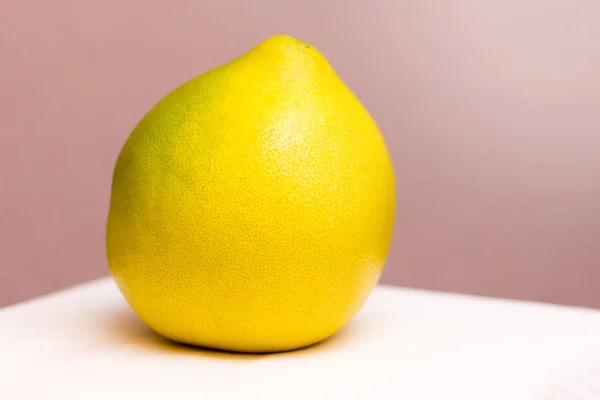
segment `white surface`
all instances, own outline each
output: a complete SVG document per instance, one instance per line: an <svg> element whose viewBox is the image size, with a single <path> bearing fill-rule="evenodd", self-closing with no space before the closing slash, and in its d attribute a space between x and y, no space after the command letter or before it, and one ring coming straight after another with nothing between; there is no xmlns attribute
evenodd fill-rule
<svg viewBox="0 0 600 400"><path fill-rule="evenodd" d="M104 279L12 307L0 310L0 399L219 399L223 398L402 399L518 400L523 399L600 399L600 311L393 288L381 286L376 289L358 316L336 336L320 345L296 352L265 356L237 355L190 348L169 343L156 336L131 312L111 280Z"/></svg>

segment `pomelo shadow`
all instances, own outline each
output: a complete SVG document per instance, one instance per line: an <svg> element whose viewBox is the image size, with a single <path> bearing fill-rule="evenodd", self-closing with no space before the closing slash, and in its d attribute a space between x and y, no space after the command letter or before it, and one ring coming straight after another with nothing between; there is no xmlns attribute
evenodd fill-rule
<svg viewBox="0 0 600 400"><path fill-rule="evenodd" d="M244 361L253 361L275 357L301 357L316 353L322 353L349 346L356 337L358 331L355 320L351 321L339 331L333 335L319 342L300 348L281 352L261 353L252 353L236 352L190 345L171 340L157 333L141 320L130 308L124 306L106 312L110 315L106 319L105 334L104 339L109 341L112 345L128 347L134 347L138 350L187 357L203 357Z"/></svg>

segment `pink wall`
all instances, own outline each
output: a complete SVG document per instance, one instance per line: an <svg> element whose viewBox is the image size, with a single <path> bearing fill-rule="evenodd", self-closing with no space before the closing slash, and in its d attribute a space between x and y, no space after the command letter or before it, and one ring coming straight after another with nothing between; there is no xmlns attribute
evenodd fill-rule
<svg viewBox="0 0 600 400"><path fill-rule="evenodd" d="M398 175L398 223L383 282L411 286L586 305L600 306L600 2L593 0L459 0L305 1L187 0L171 1L125 0L83 1L2 0L0 10L0 305L14 302L107 273L104 252L104 225L113 163L126 136L148 108L174 86L236 56L272 34L292 34L320 48L378 121L392 152Z"/></svg>

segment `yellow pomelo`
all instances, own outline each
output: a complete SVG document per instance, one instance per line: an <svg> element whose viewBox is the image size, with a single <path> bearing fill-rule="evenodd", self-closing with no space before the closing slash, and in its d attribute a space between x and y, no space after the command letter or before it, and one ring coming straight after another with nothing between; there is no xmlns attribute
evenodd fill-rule
<svg viewBox="0 0 600 400"><path fill-rule="evenodd" d="M234 60L189 81L168 94L148 112L131 133L120 153L114 171L106 235L108 263L116 282L131 307L153 330L171 339L190 344L242 352L272 352L302 347L323 340L341 328L361 307L380 276L388 252L394 223L395 201L394 173L385 143L370 115L314 47L288 36L274 36Z"/></svg>

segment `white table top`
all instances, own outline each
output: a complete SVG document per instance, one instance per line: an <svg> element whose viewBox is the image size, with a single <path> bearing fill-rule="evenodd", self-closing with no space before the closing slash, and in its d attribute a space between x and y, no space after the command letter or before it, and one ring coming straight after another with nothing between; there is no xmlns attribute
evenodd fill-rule
<svg viewBox="0 0 600 400"><path fill-rule="evenodd" d="M600 311L378 286L354 320L337 335L322 344L298 351L273 355L240 355L190 348L170 343L153 334L130 310L111 280L106 278L11 307L0 310L0 398L5 399L217 399L228 398L395 399L526 400L575 399L600 399Z"/></svg>

